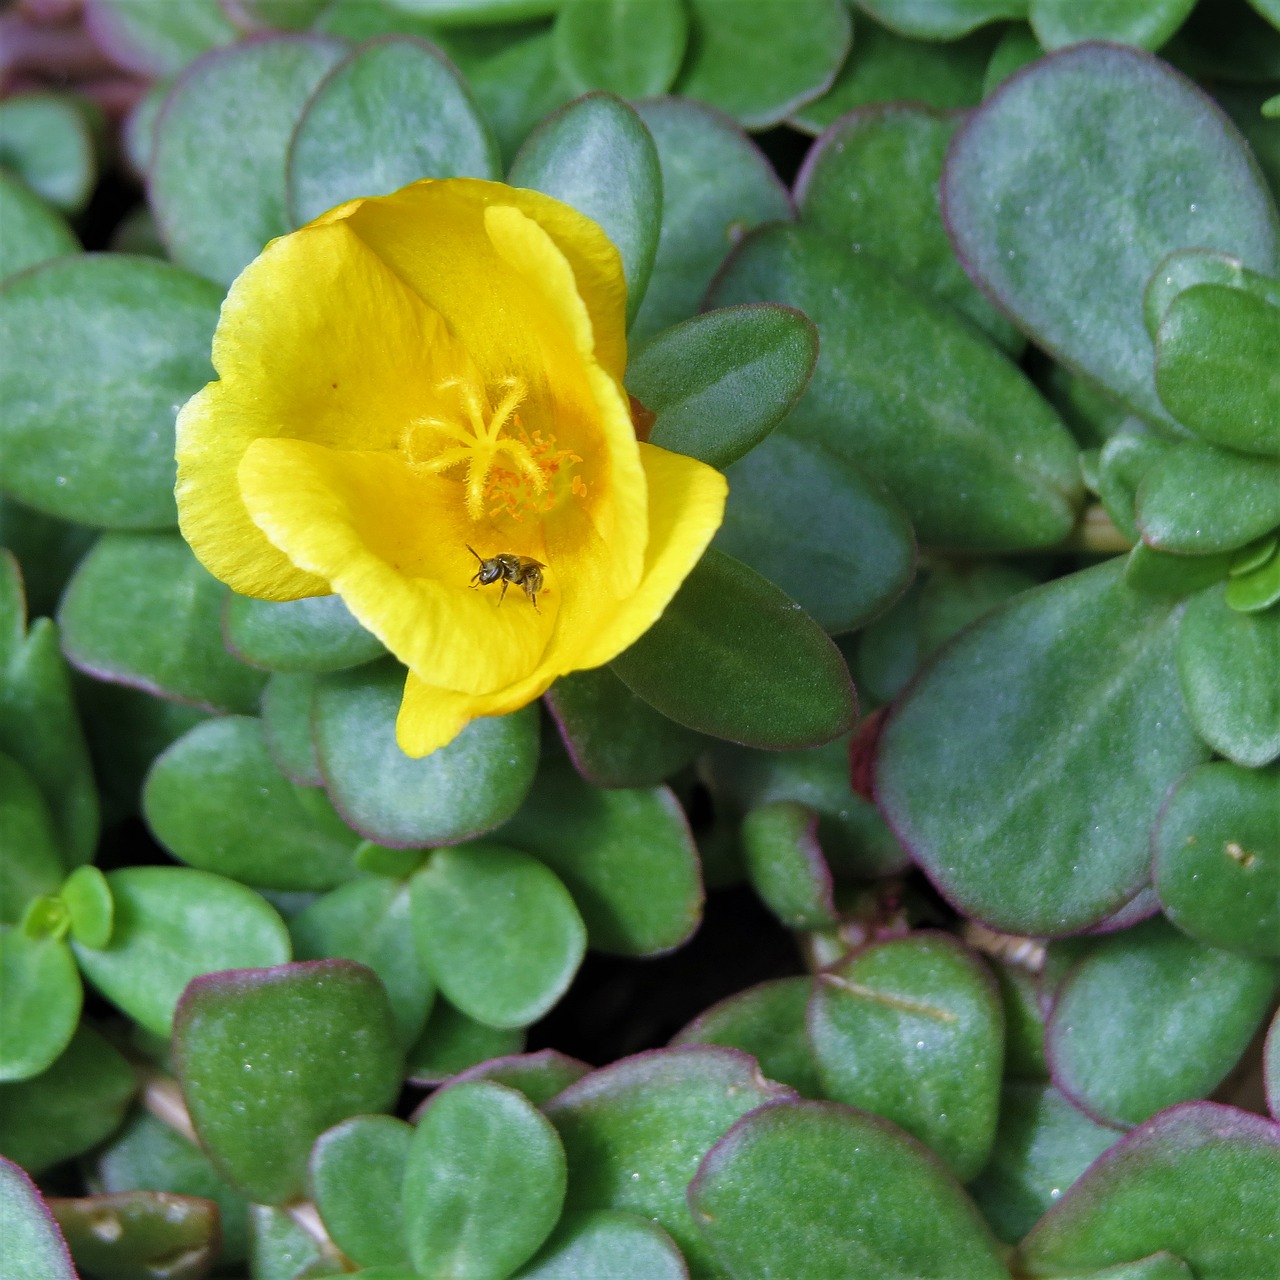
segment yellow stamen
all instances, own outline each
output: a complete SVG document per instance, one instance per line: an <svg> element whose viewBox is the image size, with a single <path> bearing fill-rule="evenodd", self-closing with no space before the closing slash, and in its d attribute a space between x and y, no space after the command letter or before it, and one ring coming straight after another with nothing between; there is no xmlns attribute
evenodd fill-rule
<svg viewBox="0 0 1280 1280"><path fill-rule="evenodd" d="M523 380L513 377L504 381L506 392L487 418L480 388L474 383L451 379L437 385L437 391L457 390L466 423L433 415L415 420L411 425L410 444L413 428L424 427L458 443L453 447L444 449L418 464L427 472L443 472L465 462L467 468L465 498L468 513L473 520L483 516L486 491L500 455L504 456L538 493L545 488L546 480L526 441L501 435L505 427L520 422L515 411L527 394Z"/></svg>

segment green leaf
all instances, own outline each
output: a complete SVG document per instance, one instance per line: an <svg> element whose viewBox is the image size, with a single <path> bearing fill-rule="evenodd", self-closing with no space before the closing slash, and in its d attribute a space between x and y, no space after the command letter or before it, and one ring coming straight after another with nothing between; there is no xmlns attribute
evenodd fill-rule
<svg viewBox="0 0 1280 1280"><path fill-rule="evenodd" d="M314 718L315 747L331 798L349 825L372 841L393 846L416 847L462 842L499 826L517 810L533 781L539 753L537 707L532 707L503 717L476 719L446 746L421 759L409 759L397 746L394 729L404 677L402 667L388 663L322 678L315 691Z"/></svg>
<svg viewBox="0 0 1280 1280"><path fill-rule="evenodd" d="M1168 252L1191 245L1227 251L1255 269L1269 271L1277 258L1276 211L1245 144L1226 119L1187 81L1164 64L1137 51L1089 44L1043 58L992 95L956 135L941 184L944 213L961 261L989 296L1052 355L1095 380L1135 412L1157 421L1171 421L1154 388L1151 348L1139 303L1147 281Z"/></svg>
<svg viewBox="0 0 1280 1280"><path fill-rule="evenodd" d="M439 50L426 42L394 35L361 46L331 70L310 99L294 133L288 156L288 202L294 224L304 224L347 199L388 194L420 178L474 177L494 180L500 175L497 146L482 119L470 88Z"/></svg>
<svg viewBox="0 0 1280 1280"><path fill-rule="evenodd" d="M77 667L98 679L119 682L212 711L251 712L266 678L233 658L223 647L219 618L226 589L198 562L178 533L119 533L106 533L79 566L64 595L59 614L66 654Z"/></svg>
<svg viewBox="0 0 1280 1280"><path fill-rule="evenodd" d="M853 29L847 9L839 0L757 0L746 6L734 0L689 0L692 23L689 53L673 90L677 95L704 101L754 131L778 124L800 106L827 91L850 48Z"/></svg>
<svg viewBox="0 0 1280 1280"><path fill-rule="evenodd" d="M114 254L60 258L10 280L0 292L0 395L7 407L0 430L0 455L6 491L37 509L85 524L131 528L164 527L174 525L174 410L208 380L210 343L218 314L220 289L173 266L150 259Z"/></svg>
<svg viewBox="0 0 1280 1280"><path fill-rule="evenodd" d="M669 951L687 940L701 921L703 893L697 850L679 802L669 788L601 790L582 781L566 761L552 761L545 766L520 811L499 833L502 841L532 854L551 868L567 888L586 926L589 947L614 954L641 956Z"/></svg>
<svg viewBox="0 0 1280 1280"><path fill-rule="evenodd" d="M470 1067L456 1077L457 1081L484 1080L495 1081L521 1093L536 1107L540 1107L564 1089L587 1074L591 1069L587 1064L551 1049L545 1049L537 1052L494 1058Z"/></svg>
<svg viewBox="0 0 1280 1280"><path fill-rule="evenodd" d="M720 309L697 316L659 334L630 356L626 389L656 415L648 439L651 444L692 456L721 470L750 451L789 413L804 392L814 368L818 351L818 334L806 316L792 309L767 304Z"/></svg>
<svg viewBox="0 0 1280 1280"><path fill-rule="evenodd" d="M275 910L255 892L223 877L185 868L137 865L110 872L106 878L115 903L115 925L109 946L99 949L72 941L82 972L106 997L155 1035L168 1036L178 1001L190 979L222 970L282 964L290 958L289 934Z"/></svg>
<svg viewBox="0 0 1280 1280"><path fill-rule="evenodd" d="M1147 429L1140 419L1130 417L1103 445L1098 455L1096 481L1090 481L1090 485L1098 494L1109 516L1126 538L1136 542L1140 536L1136 523L1136 499L1139 488L1147 474L1155 470L1159 463L1178 447Z"/></svg>
<svg viewBox="0 0 1280 1280"><path fill-rule="evenodd" d="M824 857L837 874L863 880L902 871L908 863L907 854L888 829L873 805L851 790L849 740L841 739L817 748L783 753L763 753L716 746L702 761L702 773L717 802L742 812L780 801L792 801L818 813L818 837Z"/></svg>
<svg viewBox="0 0 1280 1280"><path fill-rule="evenodd" d="M57 1225L32 1181L18 1165L0 1158L0 1238L5 1241L4 1275L9 1280L76 1280L76 1271Z"/></svg>
<svg viewBox="0 0 1280 1280"><path fill-rule="evenodd" d="M711 1256L736 1280L761 1280L773 1276L804 1276L808 1280L840 1280L853 1276L910 1276L925 1280L1007 1280L995 1240L957 1182L932 1154L882 1119L833 1103L795 1102L763 1107L741 1120L708 1154L689 1193L694 1217Z"/></svg>
<svg viewBox="0 0 1280 1280"><path fill-rule="evenodd" d="M0 223L6 230L0 241L0 280L54 258L79 253L80 243L64 219L21 181L0 168ZM0 135L0 148L4 139Z"/></svg>
<svg viewBox="0 0 1280 1280"><path fill-rule="evenodd" d="M828 92L794 111L788 122L805 133L820 134L848 112L869 105L906 101L919 102L942 111L974 106L981 100L985 73L995 37L994 32L986 31L949 43L925 42L904 38L860 13L853 48Z"/></svg>
<svg viewBox="0 0 1280 1280"><path fill-rule="evenodd" d="M534 1254L554 1227L564 1199L566 1175L565 1154L554 1128L531 1103L514 1090L492 1082L478 1081L453 1085L437 1093L426 1106L413 1133L406 1164L403 1192L403 1214L410 1257L422 1275L457 1280L481 1280L508 1275Z"/></svg>
<svg viewBox="0 0 1280 1280"><path fill-rule="evenodd" d="M113 928L114 905L109 885L103 873L94 866L86 865L75 869L61 887L60 895L68 910L71 936L77 941L89 947L102 948L109 943Z"/></svg>
<svg viewBox="0 0 1280 1280"><path fill-rule="evenodd" d="M231 1190L199 1148L145 1110L139 1108L96 1161L96 1171L104 1191L117 1192L152 1188L213 1200L218 1206L222 1240L221 1261L224 1266L242 1262L247 1255L248 1207L243 1197Z"/></svg>
<svg viewBox="0 0 1280 1280"><path fill-rule="evenodd" d="M806 1010L813 985L812 978L801 976L763 982L722 1000L689 1023L671 1041L672 1046L695 1044L717 1045L741 1050L755 1058L766 1079L788 1085L804 1097L822 1097L822 1087L806 1029Z"/></svg>
<svg viewBox="0 0 1280 1280"><path fill-rule="evenodd" d="M1277 1233L1274 1188L1280 1175L1280 1135L1273 1123L1235 1108L1204 1103L1171 1108L1147 1122L1090 1167L1036 1225L1019 1247L1014 1264L1028 1277L1057 1276L1115 1264L1167 1250L1187 1262L1197 1280L1231 1280L1272 1274L1280 1262L1280 1237Z"/></svg>
<svg viewBox="0 0 1280 1280"><path fill-rule="evenodd" d="M1091 1119L1072 1104L1055 1087L1012 1082L1004 1087L999 1124L990 1161L969 1188L983 1214L1001 1239L1016 1244L1056 1200L1063 1190L1073 1184L1098 1156L1120 1139L1120 1133Z"/></svg>
<svg viewBox="0 0 1280 1280"><path fill-rule="evenodd" d="M319 898L288 922L297 959L343 958L365 964L377 974L386 990L402 1045L408 1049L421 1035L435 997L435 988L415 945L408 886L396 880L376 877L357 880Z"/></svg>
<svg viewBox="0 0 1280 1280"><path fill-rule="evenodd" d="M1280 981L1280 970L1268 961L1202 946L1158 918L1105 938L1069 975L1058 994L1048 1025L1046 1042L1055 1082L1065 1094L1102 1121L1120 1126L1138 1124L1167 1106L1209 1094L1239 1059L1267 1013Z"/></svg>
<svg viewBox="0 0 1280 1280"><path fill-rule="evenodd" d="M501 1029L527 1025L544 1015L563 995L578 968L585 950L586 929L565 886L553 873L529 855L498 845L476 845L439 850L412 880L412 912L414 933L423 961L448 1000L471 1018Z"/></svg>
<svg viewBox="0 0 1280 1280"><path fill-rule="evenodd" d="M692 1046L638 1054L591 1073L549 1102L543 1110L560 1133L568 1160L567 1210L618 1209L633 1212L657 1222L676 1241L695 1275L707 1274L711 1254L698 1234L686 1200L685 1190L707 1151L737 1118L762 1104L791 1096L788 1089L761 1079L747 1055L716 1047Z"/></svg>
<svg viewBox="0 0 1280 1280"><path fill-rule="evenodd" d="M730 491L724 521L712 544L780 586L830 634L852 630L881 612L905 589L914 571L916 555L912 527L902 509L881 484L820 440L795 438L784 427L727 470ZM796 511L805 510L806 520L797 521Z"/></svg>
<svg viewBox="0 0 1280 1280"><path fill-rule="evenodd" d="M449 54L462 70L498 142L504 162L508 165L533 127L548 114L575 96L555 66L553 30L540 27L521 27L475 32L473 48L458 41L457 36L469 33L451 33Z"/></svg>
<svg viewBox="0 0 1280 1280"><path fill-rule="evenodd" d="M85 105L69 96L47 93L24 93L0 103L0 166L21 180L35 194L65 214L81 213L92 191L98 173L95 146ZM11 223L5 222L5 239L12 234Z"/></svg>
<svg viewBox="0 0 1280 1280"><path fill-rule="evenodd" d="M188 0L160 5L143 0L94 0L88 8L88 22L95 40L118 65L146 76L172 75L207 50L232 42L238 34L215 0Z"/></svg>
<svg viewBox="0 0 1280 1280"><path fill-rule="evenodd" d="M981 295L962 270L943 228L938 201L938 185L948 144L961 122L957 117L910 104L893 104L861 110L831 127L808 154L796 184L796 198L801 220L844 244L851 252L871 254L913 288L958 309L1015 357L1026 343L1021 334Z"/></svg>
<svg viewBox="0 0 1280 1280"><path fill-rule="evenodd" d="M232 715L200 723L171 746L155 761L142 792L143 812L156 838L177 858L191 866L261 888L280 890L325 890L352 878L356 873L354 853L360 837L346 827L322 792L298 787L278 772L268 752L261 721Z"/></svg>
<svg viewBox="0 0 1280 1280"><path fill-rule="evenodd" d="M856 699L842 657L812 619L771 583L734 559L711 549L690 574L657 624L611 665L627 686L666 716L695 730L750 745L774 749L814 745L847 731L856 716Z"/></svg>
<svg viewBox="0 0 1280 1280"><path fill-rule="evenodd" d="M1241 289L1215 284L1198 284L1179 293L1168 307L1156 338L1155 383L1161 401L1174 417L1212 444L1280 458L1280 307Z"/></svg>
<svg viewBox="0 0 1280 1280"><path fill-rule="evenodd" d="M564 0L390 0L392 7L408 15L428 18L445 28L493 25L549 16L559 9Z"/></svg>
<svg viewBox="0 0 1280 1280"><path fill-rule="evenodd" d="M1183 1260L1168 1252L1162 1250L1145 1258L1090 1272L1086 1280L1196 1280L1192 1271Z"/></svg>
<svg viewBox="0 0 1280 1280"><path fill-rule="evenodd" d="M1044 50L1029 26L1019 23L1011 23L1003 32L992 51L984 78L982 97L987 97L1001 84L1016 72L1043 56Z"/></svg>
<svg viewBox="0 0 1280 1280"><path fill-rule="evenodd" d="M1186 707L1197 732L1214 749L1242 766L1259 767L1280 755L1280 612L1274 609L1245 614L1226 606L1224 585L1195 596L1187 605L1177 639L1177 664Z"/></svg>
<svg viewBox="0 0 1280 1280"><path fill-rule="evenodd" d="M5 995L0 1011L0 1083L22 1081L41 1074L63 1053L78 1025L82 1001L82 987L71 953L61 937L48 935L32 937L20 926L0 926L0 987Z"/></svg>
<svg viewBox="0 0 1280 1280"><path fill-rule="evenodd" d="M49 1203L78 1266L92 1276L163 1276L168 1280L197 1280L208 1273L217 1257L219 1245L219 1215L217 1206L209 1199L146 1189L77 1198L51 1199Z"/></svg>
<svg viewBox="0 0 1280 1280"><path fill-rule="evenodd" d="M1200 591L1226 577L1231 561L1230 553L1203 555L1180 555L1156 550L1141 541L1130 551L1125 564L1125 582L1132 590L1153 595L1181 598Z"/></svg>
<svg viewBox="0 0 1280 1280"><path fill-rule="evenodd" d="M774 299L802 309L818 327L822 345L817 368L806 394L781 431L790 437L816 441L879 479L903 505L923 543L983 552L1054 545L1070 530L1079 493L1077 447L1053 410L1005 356L951 309L915 293L869 255L849 254L835 241L809 227L770 227L753 234L740 248L717 283L712 299L718 304ZM923 367L947 369L947 377L921 378Z"/></svg>
<svg viewBox="0 0 1280 1280"><path fill-rule="evenodd" d="M55 625L49 619L39 619L27 630L20 569L6 548L0 548L0 750L26 771L43 798L63 857L69 866L88 861L97 842L99 826L98 801L91 767Z"/></svg>
<svg viewBox="0 0 1280 1280"><path fill-rule="evenodd" d="M1265 302L1280 302L1280 280L1246 269L1239 259L1228 254L1200 248L1174 250L1161 262L1149 281L1144 292L1144 321L1149 335L1154 343L1171 304L1181 293L1196 285L1215 284L1242 290Z"/></svg>
<svg viewBox="0 0 1280 1280"><path fill-rule="evenodd" d="M796 929L818 929L834 927L840 922L834 905L832 876L817 839L818 814L806 806L790 800L777 800L749 811L741 827L741 841L748 879L759 896L785 927Z"/></svg>
<svg viewBox="0 0 1280 1280"><path fill-rule="evenodd" d="M1280 525L1280 461L1241 454L1197 441L1186 441L1167 453L1146 471L1136 493L1136 521L1145 542L1157 548L1180 554L1200 554L1239 548Z"/></svg>
<svg viewBox="0 0 1280 1280"><path fill-rule="evenodd" d="M18 559L26 590L28 613L33 617L53 615L66 582L75 566L87 551L97 536L95 530L50 516L0 494L0 546L6 547Z"/></svg>
<svg viewBox="0 0 1280 1280"><path fill-rule="evenodd" d="M693 761L703 741L700 736L669 720L631 692L607 666L561 677L544 698L576 769L586 780L600 787L635 787L655 785Z"/></svg>
<svg viewBox="0 0 1280 1280"><path fill-rule="evenodd" d="M525 1043L524 1028L494 1028L469 1018L439 995L434 1003L424 1031L407 1055L407 1075L416 1084L438 1084L458 1073L485 1061L520 1053Z"/></svg>
<svg viewBox="0 0 1280 1280"><path fill-rule="evenodd" d="M0 848L5 851L0 863L0 925L17 924L28 902L35 897L56 894L65 872L61 852L44 797L27 771L8 755L0 754Z"/></svg>
<svg viewBox="0 0 1280 1280"><path fill-rule="evenodd" d="M200 709L160 699L140 690L81 677L77 682L77 695L97 775L103 790L104 822L109 823L137 814L145 775L157 756L187 731L209 717Z"/></svg>
<svg viewBox="0 0 1280 1280"><path fill-rule="evenodd" d="M1174 667L1173 648L1177 614L1166 601L1128 591L1122 580L1122 562L1113 561L1021 594L958 637L900 701L879 742L876 778L877 799L897 834L947 897L964 911L1003 931L1043 936L1073 932L1099 922L1131 898L1148 880L1150 833L1166 791L1178 775L1207 756L1187 721Z"/></svg>
<svg viewBox="0 0 1280 1280"><path fill-rule="evenodd" d="M180 77L170 93L158 122L150 178L150 201L173 260L224 285L229 284L269 240L292 229L286 201L286 169L290 139L310 97L346 50L341 42L314 36L297 35L246 42L200 60Z"/></svg>
<svg viewBox="0 0 1280 1280"><path fill-rule="evenodd" d="M38 1178L44 1171L97 1145L118 1127L139 1084L129 1063L104 1037L81 1024L60 1056L40 1075L18 1083L0 1085L0 1151Z"/></svg>
<svg viewBox="0 0 1280 1280"><path fill-rule="evenodd" d="M539 190L568 204L601 226L620 254L627 285L627 320L633 321L643 299L654 263L662 220L663 184L658 154L652 137L635 110L612 94L593 93L575 101L547 119L530 134L513 161L508 180L511 185Z"/></svg>
<svg viewBox="0 0 1280 1280"><path fill-rule="evenodd" d="M991 976L975 958L947 934L920 932L870 946L820 975L809 1002L808 1028L825 1096L889 1119L932 1148L962 1182L971 1179L986 1163L995 1134L1003 1060L1003 1013Z"/></svg>
<svg viewBox="0 0 1280 1280"><path fill-rule="evenodd" d="M1006 960L987 954L986 959L996 979L1004 1012L1006 1061L1005 1074L1009 1080L1042 1082L1048 1079L1049 1073L1044 1051L1045 1012L1042 1006L1038 977L1015 959Z"/></svg>
<svg viewBox="0 0 1280 1280"><path fill-rule="evenodd" d="M576 94L602 89L628 99L664 95L675 79L685 53L689 22L682 0L564 0L554 26L554 47L556 62L562 76Z"/></svg>
<svg viewBox="0 0 1280 1280"><path fill-rule="evenodd" d="M636 108L657 146L663 189L661 232L648 290L630 331L631 342L637 345L698 311L710 283L733 244L756 225L791 217L791 204L787 193L764 155L738 127L701 103L665 98L639 103Z"/></svg>
<svg viewBox="0 0 1280 1280"><path fill-rule="evenodd" d="M1280 557L1272 553L1264 563L1229 578L1225 595L1226 604L1235 611L1250 614L1270 609L1280 598Z"/></svg>
<svg viewBox="0 0 1280 1280"><path fill-rule="evenodd" d="M316 1277L341 1275L345 1272L334 1248L321 1242L288 1211L253 1202L249 1207L249 1273L257 1280L312 1280ZM394 1271L392 1280L416 1280L412 1275ZM362 1278L370 1273L363 1271L358 1273Z"/></svg>
<svg viewBox="0 0 1280 1280"><path fill-rule="evenodd" d="M280 673L323 673L362 665L385 654L384 646L353 617L341 596L327 595L282 602L259 600L229 592L224 608L223 625L228 649L244 662Z"/></svg>
<svg viewBox="0 0 1280 1280"><path fill-rule="evenodd" d="M324 781L314 746L312 730L312 709L316 680L311 675L275 673L268 680L261 699L261 720L267 746L276 767L297 786L322 787Z"/></svg>
<svg viewBox="0 0 1280 1280"><path fill-rule="evenodd" d="M361 1266L401 1263L407 1259L400 1191L415 1130L410 1125L394 1117L382 1115L359 1115L343 1121L319 1136L309 1156L308 1177L311 1197L331 1238L346 1255Z"/></svg>
<svg viewBox="0 0 1280 1280"><path fill-rule="evenodd" d="M1029 22L1044 49L1051 50L1085 41L1106 41L1153 50L1160 48L1187 18L1197 0L1029 0Z"/></svg>
<svg viewBox="0 0 1280 1280"><path fill-rule="evenodd" d="M1271 1023L1264 1047L1264 1086L1269 1108L1273 1118L1280 1118L1280 1034L1277 1030L1280 1025L1280 1010L1278 1010Z"/></svg>
<svg viewBox="0 0 1280 1280"><path fill-rule="evenodd" d="M671 1238L659 1226L636 1214L608 1211L565 1214L541 1251L523 1268L516 1273L512 1280L579 1280L587 1276L607 1277L611 1280L687 1280L688 1274L684 1261Z"/></svg>
<svg viewBox="0 0 1280 1280"><path fill-rule="evenodd" d="M878 21L902 35L921 40L949 41L964 35L978 27L1002 19L1018 19L1026 16L1029 0L857 0L858 5Z"/></svg>
<svg viewBox="0 0 1280 1280"><path fill-rule="evenodd" d="M381 984L371 970L346 960L326 960L206 976L191 985L179 1007L174 1026L174 1052L183 1093L198 1137L223 1176L260 1204L282 1204L304 1193L306 1159L316 1136L350 1115L384 1110L394 1102L400 1085L401 1054L396 1045L393 1015Z"/></svg>
<svg viewBox="0 0 1280 1280"><path fill-rule="evenodd" d="M1280 770L1248 770L1222 761L1194 769L1176 784L1163 813L1154 838L1154 877L1163 908L1173 923L1201 943L1256 955L1280 957Z"/></svg>

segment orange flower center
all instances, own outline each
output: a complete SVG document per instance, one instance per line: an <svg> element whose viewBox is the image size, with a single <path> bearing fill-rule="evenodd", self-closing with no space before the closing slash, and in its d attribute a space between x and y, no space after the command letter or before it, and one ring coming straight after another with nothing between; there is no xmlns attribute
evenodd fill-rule
<svg viewBox="0 0 1280 1280"><path fill-rule="evenodd" d="M515 376L499 384L504 392L491 412L484 392L476 383L452 379L438 385L437 391L456 390L461 411L457 419L430 415L412 422L407 442L409 456L427 472L446 472L465 465L465 503L471 520L505 514L516 521L551 510L565 491L585 497L587 484L571 469L583 459L569 450L557 449L554 434L526 430L516 410L526 397L525 383ZM426 429L435 438L427 444L426 457L418 457L416 428Z"/></svg>
<svg viewBox="0 0 1280 1280"><path fill-rule="evenodd" d="M526 468L495 466L490 471L484 494L487 511L490 518L504 513L516 522L522 522L526 516L542 514L553 509L566 486L574 496L584 497L587 491L586 483L572 468L583 460L571 451L557 448L554 434L543 435L540 431L526 432L517 414L512 420L517 432L514 443L521 445L536 468L537 478Z"/></svg>

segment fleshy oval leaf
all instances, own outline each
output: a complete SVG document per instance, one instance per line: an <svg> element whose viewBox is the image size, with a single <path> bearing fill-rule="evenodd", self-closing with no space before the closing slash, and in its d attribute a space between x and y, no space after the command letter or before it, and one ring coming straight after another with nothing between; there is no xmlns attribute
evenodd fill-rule
<svg viewBox="0 0 1280 1280"><path fill-rule="evenodd" d="M941 653L898 704L880 739L876 767L876 796L896 833L946 896L966 912L1001 930L1043 936L1074 932L1099 922L1129 900L1149 878L1149 837L1166 791L1178 776L1207 756L1186 718L1172 655L1178 614L1166 600L1131 593L1122 580L1122 563L1115 560L1024 593L968 629Z"/></svg>
<svg viewBox="0 0 1280 1280"><path fill-rule="evenodd" d="M389 194L421 178L473 177L493 180L500 175L497 148L467 85L437 47L403 35L368 41L338 63L318 85L295 128L288 152L288 204L293 223L301 226L348 199Z"/></svg>
<svg viewBox="0 0 1280 1280"><path fill-rule="evenodd" d="M306 1161L316 1137L350 1115L378 1112L392 1105L400 1087L402 1056L396 1042L393 1016L381 983L367 967L340 959L209 974L188 987L174 1021L174 1051L179 1079L195 1131L214 1164L233 1185L261 1204L282 1204L303 1194L306 1183Z"/></svg>
<svg viewBox="0 0 1280 1280"><path fill-rule="evenodd" d="M925 1280L1006 1280L997 1244L966 1193L934 1155L889 1122L864 1112L830 1102L784 1102L760 1108L737 1123L706 1157L688 1194L694 1220L711 1255L735 1280L764 1280L771 1276L802 1276L828 1280L852 1276L909 1276Z"/></svg>
<svg viewBox="0 0 1280 1280"><path fill-rule="evenodd" d="M1136 412L1155 421L1172 422L1155 389L1150 341L1143 322L1142 297L1146 283L1168 252L1189 246L1219 249L1264 272L1275 267L1278 229L1274 205L1249 150L1227 118L1168 65L1133 49L1089 43L1041 59L998 89L956 134L943 175L943 209L950 233L966 269L1019 325L1060 360L1091 377Z"/></svg>

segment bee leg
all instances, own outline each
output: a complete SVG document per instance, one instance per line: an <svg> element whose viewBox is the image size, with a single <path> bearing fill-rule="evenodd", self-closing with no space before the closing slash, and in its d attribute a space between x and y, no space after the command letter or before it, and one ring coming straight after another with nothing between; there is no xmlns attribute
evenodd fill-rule
<svg viewBox="0 0 1280 1280"><path fill-rule="evenodd" d="M504 598L509 585L509 582L504 578L502 581L502 586L499 601L499 606L500 606Z"/></svg>
<svg viewBox="0 0 1280 1280"><path fill-rule="evenodd" d="M537 588L533 583L526 579L522 584L523 589L534 608L536 612L540 612L537 607L536 594Z"/></svg>

